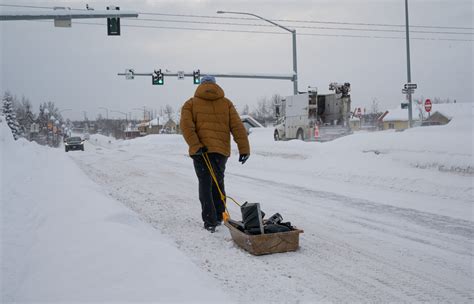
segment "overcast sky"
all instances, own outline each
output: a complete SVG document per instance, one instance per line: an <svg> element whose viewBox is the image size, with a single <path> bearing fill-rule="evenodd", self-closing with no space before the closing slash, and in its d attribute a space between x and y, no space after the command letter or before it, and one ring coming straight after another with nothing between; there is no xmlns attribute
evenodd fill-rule
<svg viewBox="0 0 474 304"><path fill-rule="evenodd" d="M24 95L32 101L36 112L41 101L54 101L60 109L73 109L62 114L75 120L82 117L85 110L90 120L100 113L105 114L99 107L140 115L134 108L148 107L155 110L169 103L177 110L194 92L196 87L190 78L179 80L175 77L165 77L165 86L152 86L150 77L137 77L133 80L126 80L116 74L132 67L137 72L151 72L155 69L191 72L198 68L203 72L268 73L287 74L292 72L292 52L291 35L276 27L223 25L210 23L239 23L268 25L261 21L151 15L140 15L140 18L182 21L197 21L206 23L159 22L121 19L122 25L136 25L255 31L273 31L285 34L244 33L150 28L122 27L122 35L118 37L107 36L105 20L73 20L72 28L55 28L51 21L0 21L1 61L0 92L7 90L20 97ZM369 36L365 38L338 36L297 36L299 91L305 91L308 86L314 86L325 92L330 82L351 82L353 105L368 106L375 97L383 110L396 107L405 99L400 90L407 79L406 62L406 47L404 39L380 39L373 36L404 38L404 32L377 32L303 28L300 26L319 27L337 27L404 31L404 27L384 27L313 23L280 22L285 26L296 27L298 33ZM434 38L435 40L411 40L412 81L419 86L415 96L450 98L462 102L473 102L473 3L468 0L410 0L410 24L419 25L468 28L462 29L428 28L411 28L415 31L454 32L459 34L412 33L411 38ZM239 17L235 15L217 15L216 10L253 12L269 19L278 19L403 25L405 21L404 0L382 0L360 1L355 0L273 1L196 0L134 1L53 1L1 0L0 4L47 6L68 6L72 8L85 8L86 3L97 10L112 4L120 6L121 10L132 10L143 13L157 13L225 17ZM236 79L217 79L229 98L241 109L246 104L253 106L262 98L277 93L285 96L293 93L293 84L289 81ZM36 11L32 9L0 7L2 11ZM95 22L103 25L83 25L76 22ZM456 39L472 41L447 41L438 39ZM124 117L120 114L109 113L110 117Z"/></svg>

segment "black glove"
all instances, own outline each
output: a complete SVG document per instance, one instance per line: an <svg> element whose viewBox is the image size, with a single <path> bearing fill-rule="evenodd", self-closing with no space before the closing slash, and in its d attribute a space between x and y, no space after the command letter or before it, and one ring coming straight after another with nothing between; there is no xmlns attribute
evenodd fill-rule
<svg viewBox="0 0 474 304"><path fill-rule="evenodd" d="M240 154L239 158L239 162L241 162L243 164L248 160L249 156L248 154Z"/></svg>
<svg viewBox="0 0 474 304"><path fill-rule="evenodd" d="M199 149L194 155L201 156L208 151L207 147L204 146L200 148Z"/></svg>

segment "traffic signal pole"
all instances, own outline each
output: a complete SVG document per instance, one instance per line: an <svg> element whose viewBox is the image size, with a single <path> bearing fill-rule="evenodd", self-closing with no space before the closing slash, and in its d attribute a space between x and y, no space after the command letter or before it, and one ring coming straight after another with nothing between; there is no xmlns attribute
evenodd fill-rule
<svg viewBox="0 0 474 304"><path fill-rule="evenodd" d="M408 0L405 0L405 4L406 24L406 41L407 63L407 83L410 84L411 82L411 73L410 52L409 31L409 27L408 6ZM409 123L408 127L410 128L413 126L412 119L412 92L410 89L408 92L408 99L409 97L408 106L408 115Z"/></svg>

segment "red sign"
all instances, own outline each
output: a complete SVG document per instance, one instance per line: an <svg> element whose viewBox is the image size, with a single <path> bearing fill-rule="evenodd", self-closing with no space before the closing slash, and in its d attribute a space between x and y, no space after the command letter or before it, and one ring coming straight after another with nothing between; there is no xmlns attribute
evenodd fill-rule
<svg viewBox="0 0 474 304"><path fill-rule="evenodd" d="M319 127L317 126L315 126L315 132L314 130L315 134L314 133L316 139L317 138L319 137Z"/></svg>
<svg viewBox="0 0 474 304"><path fill-rule="evenodd" d="M430 112L432 108L432 104L430 99L428 99L426 100L424 105L425 109L426 112Z"/></svg>

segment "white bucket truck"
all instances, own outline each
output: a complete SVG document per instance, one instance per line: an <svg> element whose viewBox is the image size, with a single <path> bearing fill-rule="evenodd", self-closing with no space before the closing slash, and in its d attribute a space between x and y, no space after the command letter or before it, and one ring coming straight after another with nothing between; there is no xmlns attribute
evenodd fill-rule
<svg viewBox="0 0 474 304"><path fill-rule="evenodd" d="M318 94L317 89L309 89L307 93L289 96L281 99L280 103L275 104L275 114L277 118L277 123L274 130L274 139L279 140L298 139L312 141L327 141L351 133L349 122L351 103L349 92L350 92L350 83L339 84L332 82L329 86L329 90L335 92L328 94Z"/></svg>

